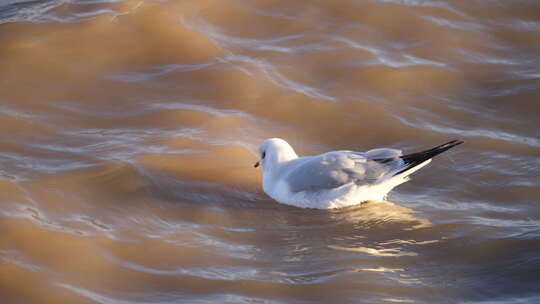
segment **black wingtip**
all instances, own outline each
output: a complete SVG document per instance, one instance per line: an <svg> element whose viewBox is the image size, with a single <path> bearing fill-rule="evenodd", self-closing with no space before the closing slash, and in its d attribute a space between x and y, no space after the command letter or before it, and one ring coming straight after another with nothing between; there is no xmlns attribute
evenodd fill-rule
<svg viewBox="0 0 540 304"><path fill-rule="evenodd" d="M464 141L460 140L453 140L451 141L446 143L427 150L407 155L401 157L405 159L408 158L414 159L418 158L422 158L426 159L431 158L452 148L456 146L464 143Z"/></svg>
<svg viewBox="0 0 540 304"><path fill-rule="evenodd" d="M465 143L461 140L453 140L446 143L424 151L419 152L401 156L406 165L403 169L394 174L395 175L399 174L412 168L422 163L427 160L432 158L456 146Z"/></svg>
<svg viewBox="0 0 540 304"><path fill-rule="evenodd" d="M445 148L449 149L456 146L464 143L464 141L460 140L453 140L449 142L440 146L439 146L434 149L441 149Z"/></svg>

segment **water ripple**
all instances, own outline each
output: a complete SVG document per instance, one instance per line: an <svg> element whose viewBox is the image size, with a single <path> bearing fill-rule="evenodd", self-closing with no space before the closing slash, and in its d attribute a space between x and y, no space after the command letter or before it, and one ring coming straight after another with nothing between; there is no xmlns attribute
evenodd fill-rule
<svg viewBox="0 0 540 304"><path fill-rule="evenodd" d="M393 116L398 120L405 124L413 127L436 131L445 134L449 134L470 137L484 137L497 140L511 142L517 144L535 147L540 147L540 141L539 139L527 136L523 136L506 132L488 130L486 129L471 129L473 130L460 129L448 126L440 126L433 123L425 122L414 123L398 116Z"/></svg>

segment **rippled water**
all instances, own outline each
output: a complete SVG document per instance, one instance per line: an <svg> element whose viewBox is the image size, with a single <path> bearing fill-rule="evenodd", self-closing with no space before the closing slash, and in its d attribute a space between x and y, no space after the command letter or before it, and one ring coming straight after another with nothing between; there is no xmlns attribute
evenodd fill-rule
<svg viewBox="0 0 540 304"><path fill-rule="evenodd" d="M2 303L527 303L540 303L540 110L540 1L417 1L413 0L331 1L235 0L196 1L6 0L0 6L0 289ZM467 143L446 153L390 194L389 202L331 211L304 210L277 204L261 191L259 172L253 168L258 144L266 137L285 137L303 155L339 149L362 150L385 146L412 152L457 138Z"/></svg>

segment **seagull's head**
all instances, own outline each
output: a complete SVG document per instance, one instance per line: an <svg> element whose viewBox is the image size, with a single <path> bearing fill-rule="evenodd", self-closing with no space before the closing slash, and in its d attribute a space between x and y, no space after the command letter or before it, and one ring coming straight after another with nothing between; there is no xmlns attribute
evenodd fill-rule
<svg viewBox="0 0 540 304"><path fill-rule="evenodd" d="M271 138L263 141L259 148L259 160L254 166L255 168L261 165L263 169L263 171L274 166L274 165L294 159L298 157L293 149L285 140L278 138Z"/></svg>

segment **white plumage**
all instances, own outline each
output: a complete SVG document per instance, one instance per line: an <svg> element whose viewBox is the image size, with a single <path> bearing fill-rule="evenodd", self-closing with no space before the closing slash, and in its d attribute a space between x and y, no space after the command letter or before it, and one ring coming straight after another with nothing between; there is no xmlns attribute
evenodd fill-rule
<svg viewBox="0 0 540 304"><path fill-rule="evenodd" d="M304 208L330 209L344 207L359 204L366 201L381 201L396 186L409 180L408 176L429 163L434 156L462 143L461 141L453 141L426 151L403 156L400 150L383 148L371 150L366 152L340 151L334 151L314 156L299 157L286 141L278 138L272 138L264 141L259 148L260 160L255 166L261 165L263 177L263 191L278 202Z"/></svg>

